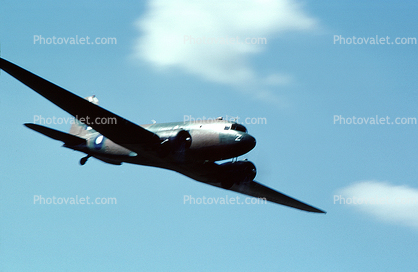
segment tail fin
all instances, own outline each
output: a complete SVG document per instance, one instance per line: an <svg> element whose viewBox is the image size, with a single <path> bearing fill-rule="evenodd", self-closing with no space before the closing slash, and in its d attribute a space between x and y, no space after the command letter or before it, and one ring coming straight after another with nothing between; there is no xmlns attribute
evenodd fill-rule
<svg viewBox="0 0 418 272"><path fill-rule="evenodd" d="M89 138L90 135L96 132L96 131L86 124L83 123L76 119L76 120L72 125L70 129L69 134L70 134L83 138ZM91 96L85 98L85 99L92 103L97 105L99 104L99 100L93 95Z"/></svg>

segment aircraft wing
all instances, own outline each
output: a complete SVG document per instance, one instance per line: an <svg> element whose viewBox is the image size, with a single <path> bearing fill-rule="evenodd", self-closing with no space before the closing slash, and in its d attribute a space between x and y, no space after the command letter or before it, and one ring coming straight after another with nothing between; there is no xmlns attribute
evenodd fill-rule
<svg viewBox="0 0 418 272"><path fill-rule="evenodd" d="M59 107L72 115L77 119L90 126L97 131L114 142L131 150L142 152L147 146L161 142L160 138L155 134L107 110L84 99L24 69L0 57L0 68Z"/></svg>
<svg viewBox="0 0 418 272"><path fill-rule="evenodd" d="M268 201L305 211L317 213L326 213L326 212L288 196L282 193L261 184L255 181L236 183L226 190L234 191L243 194L258 198L264 198ZM219 176L223 177L223 173L218 164L208 162L202 165L197 165L193 164L188 166L177 167L172 169L189 177L195 180L214 186L225 189L219 182Z"/></svg>
<svg viewBox="0 0 418 272"><path fill-rule="evenodd" d="M240 183L242 184L232 186L229 190L230 190L255 197L260 198L266 198L268 201L287 206L306 211L310 212L321 213L326 213L326 212L309 205L286 195L274 190L259 183L255 181L244 183Z"/></svg>

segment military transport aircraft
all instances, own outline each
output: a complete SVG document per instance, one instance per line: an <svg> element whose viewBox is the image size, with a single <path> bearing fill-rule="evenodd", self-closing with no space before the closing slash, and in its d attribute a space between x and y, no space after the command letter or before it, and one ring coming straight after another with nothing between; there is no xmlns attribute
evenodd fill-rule
<svg viewBox="0 0 418 272"><path fill-rule="evenodd" d="M167 123L145 125L139 126L99 106L97 97L92 96L84 99L0 57L0 68L62 109L75 117L77 121L73 123L69 133L62 132L36 124L24 124L29 128L56 140L63 141L64 147L83 152L88 155L80 160L80 164L84 165L89 158L93 157L107 163L119 165L124 162L141 165L157 167L172 170L204 183L258 198L264 198L272 202L310 212L321 213L325 212L267 187L255 181L256 171L255 165L247 160L237 160L237 158L253 149L256 144L255 138L248 134L247 129L241 124L221 119L206 121ZM215 162L229 159L233 160L220 164Z"/></svg>

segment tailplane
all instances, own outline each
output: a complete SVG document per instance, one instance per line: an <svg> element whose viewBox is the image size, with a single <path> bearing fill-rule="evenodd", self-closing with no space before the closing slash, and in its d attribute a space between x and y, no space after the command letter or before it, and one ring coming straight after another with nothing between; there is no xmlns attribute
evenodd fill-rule
<svg viewBox="0 0 418 272"><path fill-rule="evenodd" d="M35 124L27 123L23 124L29 128L55 140L58 140L64 142L65 146L75 146L84 145L85 147L86 141L86 140L82 138L56 130L43 126Z"/></svg>

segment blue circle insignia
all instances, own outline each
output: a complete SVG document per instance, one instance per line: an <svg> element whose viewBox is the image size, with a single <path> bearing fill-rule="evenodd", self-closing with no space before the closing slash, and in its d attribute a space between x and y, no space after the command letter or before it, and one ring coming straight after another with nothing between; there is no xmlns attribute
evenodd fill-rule
<svg viewBox="0 0 418 272"><path fill-rule="evenodd" d="M94 147L96 150L100 150L102 148L104 140L104 136L102 135L98 135L95 140L94 143Z"/></svg>

